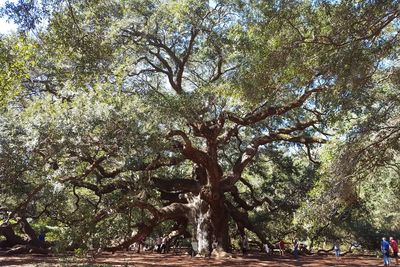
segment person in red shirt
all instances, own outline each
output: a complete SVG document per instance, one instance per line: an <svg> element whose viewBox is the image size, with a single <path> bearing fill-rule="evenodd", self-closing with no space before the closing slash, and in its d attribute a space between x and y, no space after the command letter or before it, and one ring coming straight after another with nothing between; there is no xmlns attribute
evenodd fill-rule
<svg viewBox="0 0 400 267"><path fill-rule="evenodd" d="M398 245L395 239L392 238L394 237L390 237L390 245L393 251L393 257L394 257L396 261L396 265L398 265Z"/></svg>
<svg viewBox="0 0 400 267"><path fill-rule="evenodd" d="M280 252L280 255L283 256L284 254L285 248L285 244L283 240L280 240L280 242L278 244Z"/></svg>

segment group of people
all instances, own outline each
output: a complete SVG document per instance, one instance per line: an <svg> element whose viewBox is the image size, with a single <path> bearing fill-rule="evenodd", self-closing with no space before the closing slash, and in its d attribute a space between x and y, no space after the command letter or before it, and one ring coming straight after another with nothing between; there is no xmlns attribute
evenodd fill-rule
<svg viewBox="0 0 400 267"><path fill-rule="evenodd" d="M398 264L398 244L396 240L391 236L388 242L384 236L381 243L381 249L383 256L384 266L390 266L390 252L392 252L392 255L396 262L396 267ZM248 243L247 238L244 234L240 240L240 244L243 254L246 255L248 248ZM293 245L293 254L297 260L299 258L300 242L295 238ZM333 250L334 248L335 256L339 261L341 252L340 247L340 240L335 240ZM279 250L280 255L283 256L285 252L285 244L283 240L281 240L275 245ZM271 251L269 247L268 244L264 244L264 250L268 255Z"/></svg>
<svg viewBox="0 0 400 267"><path fill-rule="evenodd" d="M168 235L165 235L165 236L161 238L162 237L157 237L156 242L156 244L154 250L159 253L166 253L168 249L167 242L168 244Z"/></svg>
<svg viewBox="0 0 400 267"><path fill-rule="evenodd" d="M132 244L129 248L129 250L136 251L137 253L141 253L141 251L145 252L146 251L152 251L164 254L168 252L168 245L169 239L168 235L164 235L166 236L160 237L160 236L155 239L155 243L152 238L147 243L145 237L141 237L138 241Z"/></svg>
<svg viewBox="0 0 400 267"><path fill-rule="evenodd" d="M396 240L392 237L389 238L389 241L386 240L386 237L383 237L381 243L381 251L383 256L384 266L389 266L390 264L390 251L392 251L394 257L396 262L396 265L398 265L398 245Z"/></svg>
<svg viewBox="0 0 400 267"><path fill-rule="evenodd" d="M396 240L392 237L389 238L389 241L387 241L386 237L383 237L381 243L381 250L383 257L384 262L384 266L390 266L390 254L391 252L396 261L396 265L398 265L398 244ZM161 253L168 253L168 234L163 237L157 237L155 246L154 251ZM246 235L243 235L239 241L239 244L241 248L243 255L246 255L249 248L248 240ZM293 243L293 254L297 260L299 257L299 252L301 248L299 242L296 238ZM280 255L283 256L285 252L285 241L281 240L275 245L279 250ZM336 258L340 260L340 243L338 239L334 243L334 250ZM271 251L267 244L264 244L264 250L268 255ZM44 241L44 235L38 238Z"/></svg>
<svg viewBox="0 0 400 267"><path fill-rule="evenodd" d="M298 259L299 255L300 247L300 243L296 238L293 244L293 253L296 259ZM284 256L285 252L285 242L282 240L281 240L277 243L276 244L276 248L279 249L279 254L282 256ZM271 249L269 248L268 244L264 244L263 247L264 247L264 251L268 254L271 253Z"/></svg>

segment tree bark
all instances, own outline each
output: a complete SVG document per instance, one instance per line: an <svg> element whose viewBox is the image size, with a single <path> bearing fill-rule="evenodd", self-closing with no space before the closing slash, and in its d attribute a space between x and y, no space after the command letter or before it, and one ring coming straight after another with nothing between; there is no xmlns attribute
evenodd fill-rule
<svg viewBox="0 0 400 267"><path fill-rule="evenodd" d="M196 235L198 243L198 251L200 255L208 256L210 252L211 237L210 234L211 219L210 216L210 209L208 203L202 200L200 200L200 206L198 214L197 212L196 224L197 222Z"/></svg>
<svg viewBox="0 0 400 267"><path fill-rule="evenodd" d="M207 185L202 188L200 195L200 199L202 208L196 218L205 218L206 220L197 220L197 238L200 244L204 244L204 251L210 252L210 248L214 238L220 248L227 252L231 251L229 232L229 214L224 203L225 199L223 194L217 186ZM202 240L206 238L208 240Z"/></svg>
<svg viewBox="0 0 400 267"><path fill-rule="evenodd" d="M214 197L211 201L210 205L211 213L211 219L213 234L220 248L227 252L231 252L231 243L229 233L229 220L230 216L224 204L225 200L224 196L221 194L217 194L219 195Z"/></svg>

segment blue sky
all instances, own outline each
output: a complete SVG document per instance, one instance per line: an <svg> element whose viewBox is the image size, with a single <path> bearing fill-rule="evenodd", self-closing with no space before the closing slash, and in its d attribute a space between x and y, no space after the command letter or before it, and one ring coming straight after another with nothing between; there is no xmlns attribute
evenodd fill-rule
<svg viewBox="0 0 400 267"><path fill-rule="evenodd" d="M16 25L11 22L6 22L8 21L4 18L0 18L0 33L7 33L11 31L16 30ZM0 7L3 7L6 1L7 0L0 0Z"/></svg>

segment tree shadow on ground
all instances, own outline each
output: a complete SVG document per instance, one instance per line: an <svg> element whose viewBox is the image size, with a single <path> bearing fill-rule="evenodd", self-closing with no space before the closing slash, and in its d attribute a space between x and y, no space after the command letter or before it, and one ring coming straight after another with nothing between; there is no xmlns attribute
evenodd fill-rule
<svg viewBox="0 0 400 267"><path fill-rule="evenodd" d="M382 260L377 258L361 256L348 256L342 257L339 261L332 256L321 256L317 255L309 256L302 256L298 261L291 256L271 256L269 257L264 254L256 253L243 257L240 255L235 255L231 258L218 259L214 258L191 257L188 255L184 255L148 253L143 253L139 254L130 252L120 252L114 254L108 253L104 253L95 258L79 258L67 256L45 256L32 254L28 255L9 256L0 255L0 266L65 266L76 266L84 264L91 266L111 266L115 265L124 266L142 267L153 266L173 266L180 267L195 266L199 267L218 266L228 266L232 267L247 266L257 267L266 266L274 267L297 266L307 267L328 266L338 266L336 267L349 266L362 267L369 266L377 266L382 265Z"/></svg>

